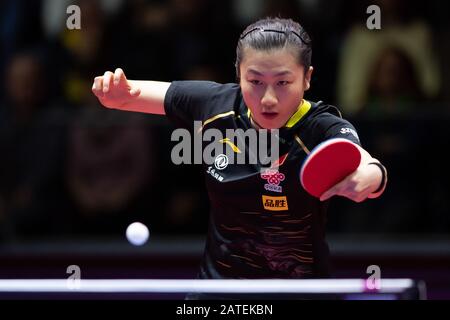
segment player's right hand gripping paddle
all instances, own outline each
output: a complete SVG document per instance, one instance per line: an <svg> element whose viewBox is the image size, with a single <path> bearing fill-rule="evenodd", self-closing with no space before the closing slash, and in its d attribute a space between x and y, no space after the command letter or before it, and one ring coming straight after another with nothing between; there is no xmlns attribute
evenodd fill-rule
<svg viewBox="0 0 450 320"><path fill-rule="evenodd" d="M304 189L313 196L319 198L322 194L341 181L357 169L361 160L361 154L356 144L346 139L340 138L332 138L321 143L314 148L305 160L300 171L300 180Z"/></svg>

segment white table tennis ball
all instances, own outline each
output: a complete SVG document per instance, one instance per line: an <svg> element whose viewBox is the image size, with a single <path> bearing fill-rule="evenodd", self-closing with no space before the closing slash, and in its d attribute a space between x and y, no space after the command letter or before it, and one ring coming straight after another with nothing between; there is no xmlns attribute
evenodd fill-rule
<svg viewBox="0 0 450 320"><path fill-rule="evenodd" d="M126 236L129 242L134 245L137 246L143 245L148 240L149 236L149 231L147 227L143 224L139 222L134 222L129 225L126 230Z"/></svg>

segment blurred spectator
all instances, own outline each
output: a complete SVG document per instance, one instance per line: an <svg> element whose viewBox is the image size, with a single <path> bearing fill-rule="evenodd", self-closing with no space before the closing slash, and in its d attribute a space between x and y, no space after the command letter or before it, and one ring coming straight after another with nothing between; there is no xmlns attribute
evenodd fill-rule
<svg viewBox="0 0 450 320"><path fill-rule="evenodd" d="M171 41L170 51L174 54L170 62L170 65L174 79L188 79L192 75L200 75L208 78L202 79L222 82L232 81L235 79L234 72L234 56L235 46L238 35L234 35L230 29L229 16L230 13L229 4L225 2L214 3L206 0L170 0L171 21L169 37Z"/></svg>
<svg viewBox="0 0 450 320"><path fill-rule="evenodd" d="M80 7L82 18L82 26L80 30L76 30L62 29L54 49L54 64L59 73L58 79L61 83L63 95L68 102L72 105L81 105L91 93L92 79L93 75L103 72L110 66L111 56L107 47L107 18L99 0L80 0L75 3Z"/></svg>
<svg viewBox="0 0 450 320"><path fill-rule="evenodd" d="M157 117L105 109L94 103L77 110L73 116L68 135L67 158L64 177L68 198L71 208L65 212L65 220L60 222L68 234L99 235L120 236L128 224L134 221L141 221L150 227L154 235L201 232L205 230L207 221L207 198L197 169L192 166L174 166L169 157L168 142L170 135L165 122L162 131Z"/></svg>
<svg viewBox="0 0 450 320"><path fill-rule="evenodd" d="M126 71L130 78L139 79L171 80L170 66L171 58L173 54L170 50L170 44L171 40L168 36L171 14L167 1L158 1L130 0L125 3L123 9L110 25L109 37L110 49L109 51L112 56L114 63L114 67L121 67Z"/></svg>
<svg viewBox="0 0 450 320"><path fill-rule="evenodd" d="M445 103L444 107L447 114L450 112L450 59L447 58L450 56L450 25L448 17L448 12L450 12L450 3L442 1L432 1L427 4L428 12L430 21L433 21L435 27L434 32L439 49L439 62L442 68L441 69L442 79L441 100Z"/></svg>
<svg viewBox="0 0 450 320"><path fill-rule="evenodd" d="M345 213L342 219L343 231L389 232L418 232L431 227L423 222L422 216L428 200L422 197L419 185L423 185L427 179L422 170L413 177L409 174L426 165L419 150L426 147L428 141L432 140L436 130L424 129L418 131L418 127L427 125L417 120L427 111L422 103L438 96L441 83L441 78L439 66L433 46L433 39L430 26L412 10L415 8L403 0L380 0L374 2L381 8L381 30L370 30L364 25L358 24L353 26L346 38L342 49L339 68L338 93L339 105L346 114L356 116L366 116L358 119L360 135L363 143L375 157L381 157L389 170L389 186L381 201L340 210ZM372 139L372 132L378 132L377 139ZM373 216L377 217L377 223L370 222ZM379 117L383 117L383 122L379 122ZM365 14L363 22L368 18Z"/></svg>
<svg viewBox="0 0 450 320"><path fill-rule="evenodd" d="M41 1L37 0L33 1L23 0L2 0L0 3L0 74L4 74L6 65L5 62L9 61L14 53L20 50L32 47L43 41L42 25L38 13L40 11ZM3 82L0 85L3 90Z"/></svg>
<svg viewBox="0 0 450 320"><path fill-rule="evenodd" d="M304 19L310 16L316 15L321 4L322 0L250 0L246 1L236 0L232 0L233 6L232 4L233 15L236 23L238 23L241 28L265 16L288 18L298 20L299 16Z"/></svg>
<svg viewBox="0 0 450 320"><path fill-rule="evenodd" d="M70 0L42 0L41 19L43 23L43 29L47 38L57 38L66 28L66 22L69 15L67 12L67 8L72 5L79 5L78 1ZM118 14L123 5L124 0L92 0L100 3L99 6L103 12L110 16ZM82 23L80 27L84 27L85 12L81 9L81 19Z"/></svg>
<svg viewBox="0 0 450 320"><path fill-rule="evenodd" d="M20 127L24 127L28 125L45 106L48 102L47 82L46 80L44 63L40 56L40 52L37 50L15 54L10 61L5 77L6 97L1 110L4 115L0 121L4 121L3 125L8 125Z"/></svg>
<svg viewBox="0 0 450 320"><path fill-rule="evenodd" d="M157 211L161 203L154 188L156 156L152 152L156 147L154 141L150 135L143 115L109 110L99 107L96 101L88 99L83 107L77 110L73 115L68 134L67 157L65 177L65 182L69 196L75 207L68 220L73 219L69 230L74 233L83 233L102 234L120 232L130 223L134 220L147 221L153 220L151 206ZM144 203L150 207L144 208L139 206Z"/></svg>
<svg viewBox="0 0 450 320"><path fill-rule="evenodd" d="M0 106L0 167L2 179L0 181L0 198L3 198L3 211L6 218L13 222L18 229L22 229L22 222L26 221L24 228L34 228L33 221L58 202L53 199L52 187L57 179L58 172L56 164L60 155L61 129L65 120L61 118L53 111L49 100L48 83L45 63L38 51L28 51L15 55L9 62L5 77L6 95Z"/></svg>
<svg viewBox="0 0 450 320"><path fill-rule="evenodd" d="M258 18L263 16L264 9L263 0L248 0L244 1L240 0L232 0L232 9L233 17L235 21L234 22L238 24L239 28L242 28L247 25L257 20Z"/></svg>
<svg viewBox="0 0 450 320"><path fill-rule="evenodd" d="M426 98L434 98L439 92L441 85L440 71L436 54L433 48L433 38L429 25L422 19L411 12L413 6L404 0L378 0L373 3L381 8L381 30L369 30L365 24L368 15L364 16L363 24L354 25L346 37L342 49L339 67L338 86L337 93L340 106L348 116L357 113L368 103L369 87L371 79L371 73L376 63L380 60L380 56L388 48L396 47L404 52L413 65L416 74L420 74L419 81L419 86Z"/></svg>
<svg viewBox="0 0 450 320"><path fill-rule="evenodd" d="M424 100L424 95L420 86L419 79L413 64L409 57L400 49L394 47L392 48L386 48L385 51L381 52L377 60L369 77L369 82L367 96L367 101L361 111L361 114L371 117L407 115L416 110Z"/></svg>

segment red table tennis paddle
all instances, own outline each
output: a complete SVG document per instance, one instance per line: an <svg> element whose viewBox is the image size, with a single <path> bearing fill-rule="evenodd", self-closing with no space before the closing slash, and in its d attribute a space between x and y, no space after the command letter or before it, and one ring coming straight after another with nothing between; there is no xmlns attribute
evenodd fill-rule
<svg viewBox="0 0 450 320"><path fill-rule="evenodd" d="M321 143L314 148L305 160L300 171L300 180L304 189L313 196L319 198L322 194L341 181L347 176L357 169L361 160L361 154L356 144L346 139L340 138L332 138Z"/></svg>

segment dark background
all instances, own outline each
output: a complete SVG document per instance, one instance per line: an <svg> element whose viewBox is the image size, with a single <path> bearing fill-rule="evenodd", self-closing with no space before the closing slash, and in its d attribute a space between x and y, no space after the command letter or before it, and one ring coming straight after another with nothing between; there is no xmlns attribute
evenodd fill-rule
<svg viewBox="0 0 450 320"><path fill-rule="evenodd" d="M379 265L385 277L409 277L427 280L431 298L449 298L450 271L450 169L446 152L449 145L450 85L449 8L441 1L414 2L399 0L358 1L285 1L279 0L225 1L199 0L121 1L2 0L0 4L0 256L0 277L64 277L69 264L79 264L87 277L195 277L207 224L208 203L199 166L174 166L170 159L172 125L163 117L104 109L90 91L94 77L121 66L130 79L167 81L193 79L234 82L235 47L240 33L248 24L264 16L290 17L303 25L313 39L313 77L311 90L306 93L306 99L336 104L357 129L364 148L385 164L389 172L389 184L382 198L357 204L345 199L333 199L329 212L328 231L337 277L366 277L367 265ZM150 241L142 248L134 248L125 241L125 229L132 221L141 221L150 228ZM368 30L366 9L372 3L381 7L381 30ZM66 7L76 3L81 9L81 30L68 30Z"/></svg>

